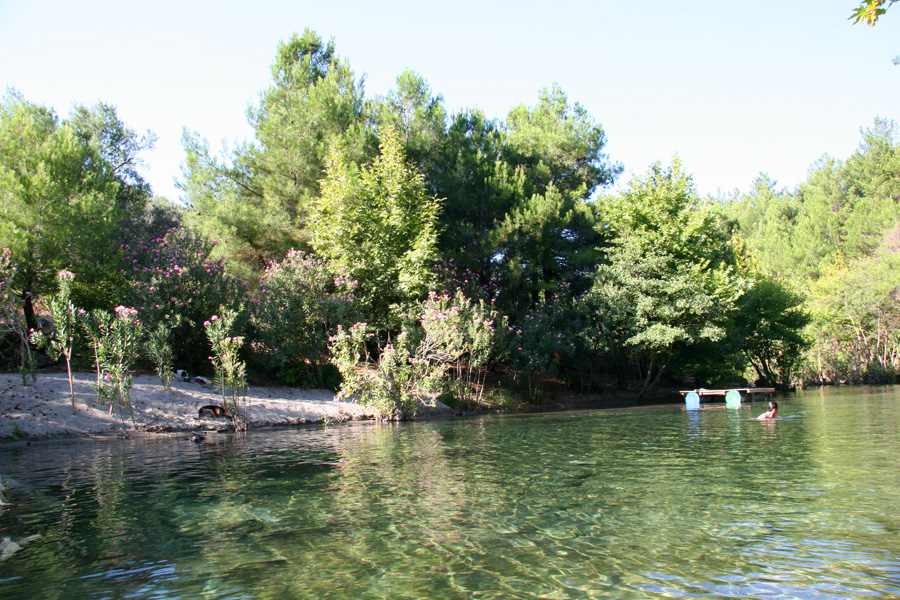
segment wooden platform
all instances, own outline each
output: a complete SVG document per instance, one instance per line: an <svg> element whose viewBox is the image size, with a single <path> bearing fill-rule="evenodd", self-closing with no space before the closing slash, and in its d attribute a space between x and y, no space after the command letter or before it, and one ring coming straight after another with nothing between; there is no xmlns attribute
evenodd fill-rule
<svg viewBox="0 0 900 600"><path fill-rule="evenodd" d="M740 388L718 389L703 389L703 388L678 392L684 396L692 392L696 393L700 396L724 396L730 391L736 391L743 394L758 394L756 393L773 394L776 392L775 388L767 388L756 387L752 388Z"/></svg>

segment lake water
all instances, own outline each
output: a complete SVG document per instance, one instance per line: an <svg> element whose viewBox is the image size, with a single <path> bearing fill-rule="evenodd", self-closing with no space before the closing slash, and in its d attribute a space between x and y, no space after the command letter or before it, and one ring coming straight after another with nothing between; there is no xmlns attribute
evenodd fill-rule
<svg viewBox="0 0 900 600"><path fill-rule="evenodd" d="M511 598L900 598L900 388L844 388L808 391L779 400L781 420L767 423L748 420L764 411L761 401L735 410L716 403L688 413L682 405L530 415L514 415L381 426L370 424L259 432L194 445L186 436L128 440L42 442L31 446L0 446L0 474L15 484L6 494L12 505L0 509L0 536L27 542L0 566L0 598L205 598L385 598L472 599Z"/></svg>

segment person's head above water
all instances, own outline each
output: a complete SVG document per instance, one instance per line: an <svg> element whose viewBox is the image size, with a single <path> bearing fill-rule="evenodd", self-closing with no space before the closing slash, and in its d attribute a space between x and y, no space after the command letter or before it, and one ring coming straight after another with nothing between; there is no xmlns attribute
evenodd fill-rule
<svg viewBox="0 0 900 600"><path fill-rule="evenodd" d="M774 400L769 402L768 407L768 411L756 418L760 420L769 419L774 418L777 412L777 408L778 408L777 404Z"/></svg>

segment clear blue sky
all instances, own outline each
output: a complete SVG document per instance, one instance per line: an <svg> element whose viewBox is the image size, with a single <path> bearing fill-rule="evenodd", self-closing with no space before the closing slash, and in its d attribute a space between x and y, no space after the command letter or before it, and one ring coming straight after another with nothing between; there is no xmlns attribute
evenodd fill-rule
<svg viewBox="0 0 900 600"><path fill-rule="evenodd" d="M900 120L900 69L890 62L900 51L900 7L892 8L876 27L854 26L846 19L860 0L677 1L596 1L362 2L287 0L231 1L154 0L150 2L43 0L0 0L0 86L17 88L29 100L54 107L64 117L75 103L111 102L125 122L140 131L150 129L160 137L155 151L147 153L144 173L158 195L178 199L173 180L180 175L182 126L200 132L216 148L251 138L244 111L270 82L270 68L278 42L307 27L336 42L337 50L366 81L367 97L386 93L404 67L416 69L444 99L449 111L478 106L491 116L504 117L515 104L535 104L539 90L556 82L606 128L609 156L626 166L620 184L658 160L667 163L677 154L702 194L748 189L756 175L764 171L789 190L805 179L809 165L825 153L844 159L860 144L860 129L870 127L875 117Z"/></svg>

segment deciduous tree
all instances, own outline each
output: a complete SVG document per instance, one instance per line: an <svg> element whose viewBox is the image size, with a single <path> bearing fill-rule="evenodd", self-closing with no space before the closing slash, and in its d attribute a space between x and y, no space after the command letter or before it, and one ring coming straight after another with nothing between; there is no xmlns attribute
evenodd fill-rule
<svg viewBox="0 0 900 600"><path fill-rule="evenodd" d="M690 177L683 173L677 159L672 167L665 169L658 163L652 166L645 177L635 178L621 198L605 203L611 215L615 238L605 263L599 268L593 290L595 299L611 317L613 328L623 333L624 342L641 368L642 385L637 397L643 396L659 381L675 353L703 340L715 341L723 337L736 300L744 290L744 282L735 272L732 252L722 232L718 230L711 210L699 200Z"/></svg>
<svg viewBox="0 0 900 600"><path fill-rule="evenodd" d="M364 314L372 315L380 327L386 327L394 310L426 296L434 280L432 268L437 259L437 231L441 200L428 195L422 175L406 161L398 133L388 128L382 134L380 155L357 174L347 160L340 143L335 144L329 157L326 179L322 181L323 195L315 204L310 224L313 246L318 254L358 283L357 296Z"/></svg>

